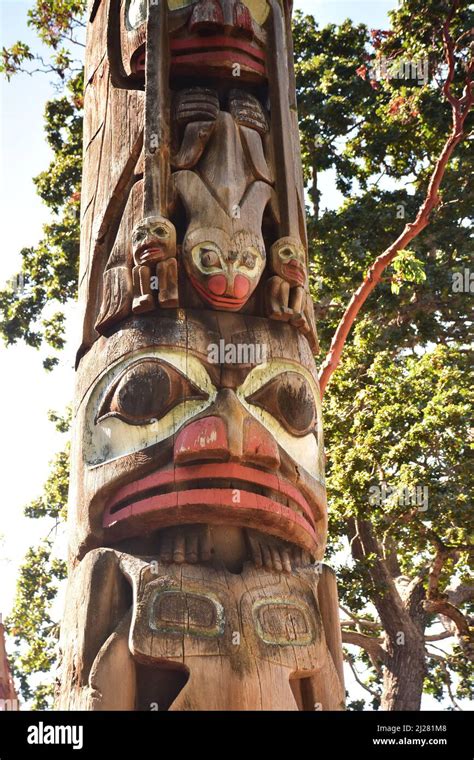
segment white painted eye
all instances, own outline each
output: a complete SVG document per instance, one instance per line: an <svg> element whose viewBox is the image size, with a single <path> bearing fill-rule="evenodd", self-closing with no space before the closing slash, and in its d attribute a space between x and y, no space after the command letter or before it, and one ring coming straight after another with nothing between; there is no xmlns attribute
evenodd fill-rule
<svg viewBox="0 0 474 760"><path fill-rule="evenodd" d="M148 5L147 0L129 0L126 13L127 27L132 30L137 28L146 21L147 15L147 7Z"/></svg>
<svg viewBox="0 0 474 760"><path fill-rule="evenodd" d="M297 252L292 249L288 247L284 247L280 249L279 254L281 260L286 262L293 258L297 257Z"/></svg>
<svg viewBox="0 0 474 760"><path fill-rule="evenodd" d="M204 246L200 252L200 261L202 266L206 268L221 268L220 262L220 258L218 252L213 248L208 247Z"/></svg>
<svg viewBox="0 0 474 760"><path fill-rule="evenodd" d="M106 371L91 392L87 404L84 434L84 455L86 463L92 467L144 449L170 437L187 421L214 403L217 393L202 362L196 357L176 348L161 347L157 349L141 351L120 361ZM147 398L140 400L138 413L129 407L129 394L134 395L137 390L136 385L143 380L132 370L141 364L147 375L154 367L164 363L173 371L173 367L183 377L183 383L190 383L198 392L185 391L184 398L165 399L165 403L160 402L161 389L157 392L156 383L149 384L149 378L144 377L148 385ZM143 408L144 402L148 408Z"/></svg>
<svg viewBox="0 0 474 760"><path fill-rule="evenodd" d="M311 475L324 484L324 454L321 419L321 406L319 389L313 376L306 368L284 359L273 359L254 368L247 376L244 382L237 390L237 395L242 405L269 431L284 450ZM302 421L300 430L290 430L287 422L282 419L281 410L275 417L275 410L266 403L264 407L258 392L269 393L274 392L274 388L269 387L284 373L301 376L300 386L311 395L311 403L314 407L311 413L314 419L310 420L308 411L308 432L304 429Z"/></svg>
<svg viewBox="0 0 474 760"><path fill-rule="evenodd" d="M222 270L223 268L221 259L222 255L221 251L217 245L210 241L206 241L195 246L192 250L192 256L195 264L200 271L206 273L210 271Z"/></svg>
<svg viewBox="0 0 474 760"><path fill-rule="evenodd" d="M246 250L242 255L241 260L241 267L245 268L252 271L256 268L257 261L260 257L260 253L254 248Z"/></svg>

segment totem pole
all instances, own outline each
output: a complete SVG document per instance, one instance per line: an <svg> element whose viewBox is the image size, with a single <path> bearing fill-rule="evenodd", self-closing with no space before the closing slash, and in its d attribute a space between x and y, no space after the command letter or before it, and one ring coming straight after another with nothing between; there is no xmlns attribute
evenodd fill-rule
<svg viewBox="0 0 474 760"><path fill-rule="evenodd" d="M70 574L61 638L61 677L57 705L63 709L110 710L286 710L343 709L342 653L335 579L323 562L327 525L321 404L314 356L318 348L313 305L309 293L304 199L295 97L290 4L287 0L95 0L88 5L80 287L83 316L82 343L78 352L75 422L69 516Z"/></svg>

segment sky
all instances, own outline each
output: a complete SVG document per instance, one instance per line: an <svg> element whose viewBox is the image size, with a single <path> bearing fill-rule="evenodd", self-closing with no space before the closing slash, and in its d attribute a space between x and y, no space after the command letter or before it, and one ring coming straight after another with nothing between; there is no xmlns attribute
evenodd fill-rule
<svg viewBox="0 0 474 760"><path fill-rule="evenodd" d="M62 413L72 397L74 381L73 366L75 347L70 339L66 349L62 352L60 364L52 373L45 373L41 360L49 354L20 344L7 348L0 344L0 389L3 402L0 447L2 502L0 509L0 614L8 615L13 601L18 568L29 546L36 544L49 531L49 522L24 518L24 506L41 494L42 486L49 473L49 463L64 444L64 439L47 419L48 409ZM23 247L34 245L41 237L42 225L48 221L48 211L36 193L32 178L47 167L51 156L43 134L43 114L45 102L56 94L48 74L36 74L33 78L26 75L16 76L10 85L0 77L0 219L1 225L0 286L6 281L19 266L19 252ZM295 8L314 15L320 25L340 23L349 17L354 21L366 23L370 28L388 28L387 12L397 6L396 0L295 0ZM0 46L8 46L20 39L39 52L41 46L35 35L26 25L26 14L31 2L0 0ZM339 197L332 185L331 176L326 176L321 186L323 193L323 206L338 206ZM68 334L76 334L77 308L69 309ZM439 703L424 699L425 708L439 709Z"/></svg>

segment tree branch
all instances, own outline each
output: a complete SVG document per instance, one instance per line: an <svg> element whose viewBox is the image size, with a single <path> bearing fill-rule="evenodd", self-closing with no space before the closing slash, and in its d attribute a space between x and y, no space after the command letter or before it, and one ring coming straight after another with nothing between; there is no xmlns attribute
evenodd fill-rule
<svg viewBox="0 0 474 760"><path fill-rule="evenodd" d="M451 701L455 709L462 712L462 709L455 699L454 695L452 691L452 683L450 675L445 658L439 655L433 653L427 652L427 656L432 659L439 663L440 667L443 672L444 676L444 681L447 687L448 693Z"/></svg>
<svg viewBox="0 0 474 760"><path fill-rule="evenodd" d="M344 658L349 665L356 681L359 685L374 697L374 698L379 699L380 695L372 689L360 679L360 677L350 656L345 656Z"/></svg>
<svg viewBox="0 0 474 760"><path fill-rule="evenodd" d="M386 659L386 653L382 646L382 638L378 638L366 635L358 632L343 630L342 631L342 642L346 644L351 644L364 649L368 653L372 660L378 660L384 663Z"/></svg>
<svg viewBox="0 0 474 760"><path fill-rule="evenodd" d="M429 225L431 214L440 202L439 190L448 164L455 149L464 137L464 125L473 102L472 74L474 66L473 60L468 66L465 86L462 97L458 99L452 91L455 71L454 43L449 32L450 22L458 7L458 0L454 0L450 13L442 28L445 59L448 68L448 72L443 88L443 94L452 107L452 129L437 160L432 173L425 198L419 209L414 221L406 225L396 240L372 264L364 280L351 299L333 337L327 356L321 368L319 377L322 396L332 375L339 365L346 341L359 312L370 295L379 283L385 270L402 250Z"/></svg>
<svg viewBox="0 0 474 760"><path fill-rule="evenodd" d="M352 555L356 562L365 562L367 556L371 556L372 566L369 571L374 587L373 601L375 605L383 628L391 639L395 639L398 633L402 630L406 632L412 629L412 622L395 582L390 573L383 556L380 544L375 536L371 525L367 520L350 518L348 522L348 536L350 543Z"/></svg>
<svg viewBox="0 0 474 760"><path fill-rule="evenodd" d="M364 618L359 617L346 608L340 603L340 609L351 619L346 621L342 621L340 625L345 625L345 627L351 625L355 625L367 628L371 630L380 630L382 626L378 622Z"/></svg>
<svg viewBox="0 0 474 760"><path fill-rule="evenodd" d="M464 614L445 599L427 599L424 603L424 608L427 613L432 614L443 615L451 619L455 624L460 644L464 650L467 657L474 662L474 653L471 641L471 634L468 621Z"/></svg>
<svg viewBox="0 0 474 760"><path fill-rule="evenodd" d="M429 643L430 642L438 641L450 638L454 635L452 631L448 631L446 630L436 634L431 634L425 635L425 642Z"/></svg>

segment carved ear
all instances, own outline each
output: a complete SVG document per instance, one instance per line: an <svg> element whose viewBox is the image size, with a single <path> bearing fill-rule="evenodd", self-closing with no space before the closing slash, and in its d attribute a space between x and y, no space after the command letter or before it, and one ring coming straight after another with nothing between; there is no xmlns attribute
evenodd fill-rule
<svg viewBox="0 0 474 760"><path fill-rule="evenodd" d="M131 312L133 295L132 280L129 268L124 266L118 266L105 270L103 277L103 297L100 312L95 325L95 329L101 334L113 323L128 316Z"/></svg>

